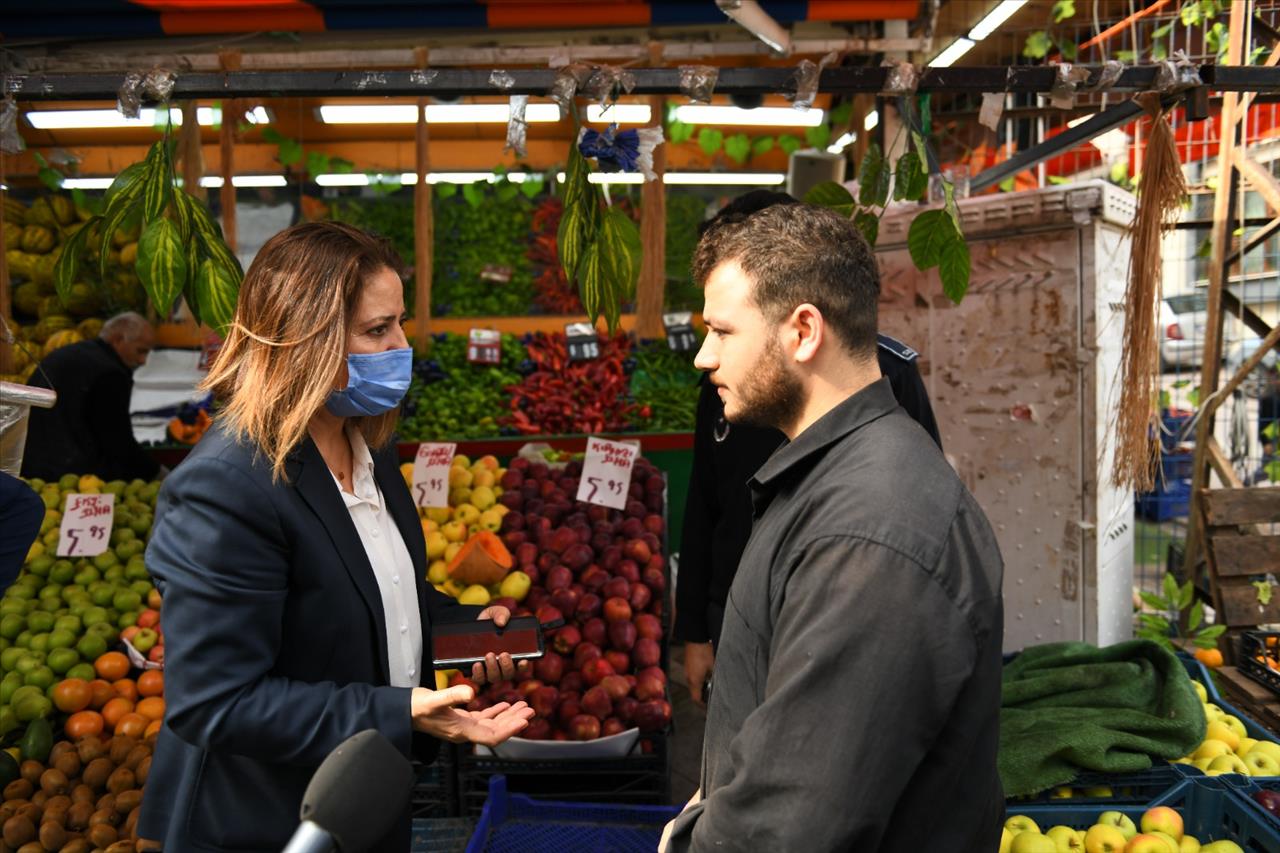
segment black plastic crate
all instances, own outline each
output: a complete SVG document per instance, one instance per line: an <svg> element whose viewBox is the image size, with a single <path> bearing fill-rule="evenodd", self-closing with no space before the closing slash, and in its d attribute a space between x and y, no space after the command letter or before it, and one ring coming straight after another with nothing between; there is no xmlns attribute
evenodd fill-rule
<svg viewBox="0 0 1280 853"><path fill-rule="evenodd" d="M458 746L453 744L443 744L435 761L428 765L414 764L415 781L411 791L410 804L414 819L432 819L455 818L461 815L458 791Z"/></svg>
<svg viewBox="0 0 1280 853"><path fill-rule="evenodd" d="M468 818L454 818L432 819L415 818L412 827L410 853L462 853L466 850L475 830L475 822Z"/></svg>
<svg viewBox="0 0 1280 853"><path fill-rule="evenodd" d="M665 733L642 735L640 740L652 743L652 753L639 752L617 759L569 759L534 761L505 759L494 756L480 756L463 749L459 757L458 772L461 814L478 818L488 797L490 776L504 774L509 791L545 800L652 805L666 805L670 799L669 741Z"/></svg>
<svg viewBox="0 0 1280 853"><path fill-rule="evenodd" d="M1237 662L1239 670L1253 680L1266 687L1274 693L1280 696L1280 674L1255 658L1258 655L1266 656L1268 638L1276 638L1276 644L1280 645L1280 633L1245 631L1241 636L1240 652Z"/></svg>

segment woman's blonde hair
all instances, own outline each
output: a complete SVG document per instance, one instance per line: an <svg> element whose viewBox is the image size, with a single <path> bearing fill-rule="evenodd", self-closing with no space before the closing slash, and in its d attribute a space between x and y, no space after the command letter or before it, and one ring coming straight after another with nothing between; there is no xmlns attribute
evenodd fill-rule
<svg viewBox="0 0 1280 853"><path fill-rule="evenodd" d="M402 275L403 263L387 241L337 221L299 224L274 235L257 253L241 285L234 320L202 386L224 402L219 417L237 440L251 443L270 461L274 480L284 480L287 456L304 440L311 417L323 406L345 361L355 306L367 281L385 267ZM398 408L381 415L351 419L372 449L383 446L393 435Z"/></svg>

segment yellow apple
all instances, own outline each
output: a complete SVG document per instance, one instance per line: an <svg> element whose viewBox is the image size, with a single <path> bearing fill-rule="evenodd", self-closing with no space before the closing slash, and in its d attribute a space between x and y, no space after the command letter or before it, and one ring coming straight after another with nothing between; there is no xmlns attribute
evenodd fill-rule
<svg viewBox="0 0 1280 853"><path fill-rule="evenodd" d="M1206 688L1201 682L1193 680L1192 684L1201 702L1205 704L1208 700L1208 696Z"/></svg>
<svg viewBox="0 0 1280 853"><path fill-rule="evenodd" d="M451 563L463 546L464 542L462 541L452 541L447 547L443 556L443 560L447 563Z"/></svg>
<svg viewBox="0 0 1280 853"><path fill-rule="evenodd" d="M1198 853L1201 849L1201 844L1194 836L1184 835L1180 841L1179 853Z"/></svg>
<svg viewBox="0 0 1280 853"><path fill-rule="evenodd" d="M1141 817L1140 826L1143 833L1161 832L1171 836L1176 840L1182 837L1184 828L1182 816L1175 810L1166 806L1159 806L1148 809Z"/></svg>
<svg viewBox="0 0 1280 853"><path fill-rule="evenodd" d="M1084 853L1084 833L1064 825L1058 825L1047 830L1045 834L1054 841L1057 846L1058 853Z"/></svg>
<svg viewBox="0 0 1280 853"><path fill-rule="evenodd" d="M460 543L464 541L466 537L466 523L459 520L455 520L443 524L440 531L449 543Z"/></svg>
<svg viewBox="0 0 1280 853"><path fill-rule="evenodd" d="M1015 836L1019 833L1024 832L1040 833L1039 827L1034 820L1029 817L1022 815L1013 815L1005 821L1004 826L1010 830Z"/></svg>
<svg viewBox="0 0 1280 853"><path fill-rule="evenodd" d="M1239 755L1243 757L1249 753L1258 742L1256 739L1247 736L1240 739L1239 743L1235 751Z"/></svg>
<svg viewBox="0 0 1280 853"><path fill-rule="evenodd" d="M1171 849L1166 841L1153 834L1144 833L1135 836L1128 841L1124 849L1124 853L1178 853Z"/></svg>
<svg viewBox="0 0 1280 853"><path fill-rule="evenodd" d="M1213 758L1233 752L1229 745L1221 741L1213 739L1206 739L1196 750L1193 754L1194 759Z"/></svg>
<svg viewBox="0 0 1280 853"><path fill-rule="evenodd" d="M999 853L1009 853L1012 842L1014 836L1007 827L1003 827L1002 832L999 850Z"/></svg>
<svg viewBox="0 0 1280 853"><path fill-rule="evenodd" d="M1138 829L1133 820L1122 812L1113 810L1109 810L1100 814L1097 820L1097 824L1116 827L1127 840L1138 834Z"/></svg>
<svg viewBox="0 0 1280 853"><path fill-rule="evenodd" d="M527 574L519 570L511 571L502 581L499 590L500 596L513 598L518 602L522 601L527 595L531 586L531 579Z"/></svg>
<svg viewBox="0 0 1280 853"><path fill-rule="evenodd" d="M495 485L496 481L494 471L482 468L479 469L473 468L473 482L472 484L473 490L480 487L491 488Z"/></svg>
<svg viewBox="0 0 1280 853"><path fill-rule="evenodd" d="M1204 707L1206 718L1211 721L1221 718L1224 714L1221 708L1215 704L1211 703L1205 703Z"/></svg>
<svg viewBox="0 0 1280 853"><path fill-rule="evenodd" d="M444 507L428 507L426 510L427 517L438 524L443 524L447 522L451 519L452 511L448 506Z"/></svg>
<svg viewBox="0 0 1280 853"><path fill-rule="evenodd" d="M1280 764L1270 753L1254 749L1245 755L1242 759L1251 776L1280 776Z"/></svg>
<svg viewBox="0 0 1280 853"><path fill-rule="evenodd" d="M1180 841L1172 836L1166 833L1158 831L1148 833L1164 842L1170 853L1179 853L1180 849Z"/></svg>
<svg viewBox="0 0 1280 853"><path fill-rule="evenodd" d="M1241 720L1234 716L1224 713L1217 721L1225 724L1236 734L1238 739L1247 737L1247 729Z"/></svg>
<svg viewBox="0 0 1280 853"><path fill-rule="evenodd" d="M1206 740L1216 740L1226 744L1232 753L1239 747L1239 737L1233 729L1224 722L1225 717L1208 722L1206 732Z"/></svg>
<svg viewBox="0 0 1280 853"><path fill-rule="evenodd" d="M1091 786L1084 789L1083 794L1085 797L1096 798L1109 798L1113 796L1113 790L1108 786Z"/></svg>
<svg viewBox="0 0 1280 853"><path fill-rule="evenodd" d="M426 542L426 554L429 560L436 560L442 556L449 543L449 539L440 530L434 530L427 533L425 538Z"/></svg>
<svg viewBox="0 0 1280 853"><path fill-rule="evenodd" d="M428 567L427 580L434 585L439 585L444 583L448 580L447 565L445 560L439 559L432 562Z"/></svg>
<svg viewBox="0 0 1280 853"><path fill-rule="evenodd" d="M496 497L493 490L490 486L482 485L473 487L471 494L471 501L475 508L479 510L486 510L493 506L496 502Z"/></svg>
<svg viewBox="0 0 1280 853"><path fill-rule="evenodd" d="M1123 853L1128 840L1118 827L1113 825L1097 824L1087 830L1085 836L1085 853Z"/></svg>
<svg viewBox="0 0 1280 853"><path fill-rule="evenodd" d="M1200 849L1200 853L1245 853L1239 845L1232 841L1228 840L1220 840L1204 845Z"/></svg>
<svg viewBox="0 0 1280 853"><path fill-rule="evenodd" d="M487 606L491 599L489 591L482 585L474 584L465 588L457 598L460 604Z"/></svg>
<svg viewBox="0 0 1280 853"><path fill-rule="evenodd" d="M451 466L454 467L470 468L472 464L470 458L462 454L458 454L454 456Z"/></svg>
<svg viewBox="0 0 1280 853"><path fill-rule="evenodd" d="M1214 775L1224 773L1235 773L1249 775L1249 769L1242 759L1233 753L1229 753L1212 758L1206 773Z"/></svg>
<svg viewBox="0 0 1280 853"><path fill-rule="evenodd" d="M1052 838L1037 832L1024 831L1015 835L1009 853L1058 853L1058 847Z"/></svg>
<svg viewBox="0 0 1280 853"><path fill-rule="evenodd" d="M1062 786L1053 789L1050 794L1050 799L1068 799L1073 797L1073 791L1070 787Z"/></svg>
<svg viewBox="0 0 1280 853"><path fill-rule="evenodd" d="M455 507L453 511L453 520L458 521L465 525L471 525L476 523L480 516L480 509L470 503L466 503Z"/></svg>
<svg viewBox="0 0 1280 853"><path fill-rule="evenodd" d="M1280 763L1280 744L1270 740L1259 740L1249 752L1260 751L1265 752L1271 755Z"/></svg>
<svg viewBox="0 0 1280 853"><path fill-rule="evenodd" d="M449 477L449 486L452 488L471 488L474 479L474 476L471 471L456 465L450 468Z"/></svg>
<svg viewBox="0 0 1280 853"><path fill-rule="evenodd" d="M495 533L500 529L502 522L502 515L493 508L490 508L481 513L478 523L481 529Z"/></svg>

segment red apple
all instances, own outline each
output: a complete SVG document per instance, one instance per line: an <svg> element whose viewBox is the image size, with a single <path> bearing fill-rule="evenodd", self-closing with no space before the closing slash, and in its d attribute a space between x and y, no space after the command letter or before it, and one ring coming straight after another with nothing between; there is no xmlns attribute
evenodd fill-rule
<svg viewBox="0 0 1280 853"><path fill-rule="evenodd" d="M605 677L616 674L615 668L606 660L602 657L596 657L586 662L581 668L582 675L586 684L592 687L600 684Z"/></svg>
<svg viewBox="0 0 1280 853"><path fill-rule="evenodd" d="M626 677L618 675L611 675L604 678L600 684L608 693L611 699L615 702L627 696L631 690L631 686Z"/></svg>
<svg viewBox="0 0 1280 853"><path fill-rule="evenodd" d="M539 555L535 564L544 575L548 573L559 564L559 560L556 554L544 549L540 551Z"/></svg>
<svg viewBox="0 0 1280 853"><path fill-rule="evenodd" d="M560 690L564 693L571 693L580 694L586 685L579 671L574 670L564 674L559 683Z"/></svg>
<svg viewBox="0 0 1280 853"><path fill-rule="evenodd" d="M574 611L577 619L581 621L588 621L597 616L601 612L602 602L601 597L593 592L585 592L578 601Z"/></svg>
<svg viewBox="0 0 1280 853"><path fill-rule="evenodd" d="M533 672L536 678L546 684L555 684L562 681L565 668L565 659L555 652L547 652L541 657L534 661Z"/></svg>
<svg viewBox="0 0 1280 853"><path fill-rule="evenodd" d="M651 666L640 669L637 673L637 678L646 676L650 676L658 679L661 683L666 684L668 680L665 672L658 666Z"/></svg>
<svg viewBox="0 0 1280 853"><path fill-rule="evenodd" d="M635 697L641 701L645 701L665 698L665 685L654 678L650 676L638 677L635 689Z"/></svg>
<svg viewBox="0 0 1280 853"><path fill-rule="evenodd" d="M599 564L604 571L608 572L615 572L622 559L622 548L616 545L611 545L603 550L600 555Z"/></svg>
<svg viewBox="0 0 1280 853"><path fill-rule="evenodd" d="M551 605L555 607L563 614L574 614L581 594L576 592L570 587L556 589L552 592L550 600Z"/></svg>
<svg viewBox="0 0 1280 853"><path fill-rule="evenodd" d="M552 645L558 653L567 655L571 653L583 639L580 629L576 626L571 624L555 631Z"/></svg>
<svg viewBox="0 0 1280 853"><path fill-rule="evenodd" d="M652 552L648 544L643 539L638 538L629 540L624 546L623 551L625 557L633 561L639 565L647 564Z"/></svg>
<svg viewBox="0 0 1280 853"><path fill-rule="evenodd" d="M154 646L147 655L147 659L152 662L160 664L164 663L164 644L159 644Z"/></svg>
<svg viewBox="0 0 1280 853"><path fill-rule="evenodd" d="M579 714L571 719L569 726L569 733L573 740L583 741L595 739L600 737L601 729L600 720L593 716L585 714Z"/></svg>
<svg viewBox="0 0 1280 853"><path fill-rule="evenodd" d="M646 638L658 641L662 639L663 632L660 619L648 613L639 613L634 620L636 626L638 638ZM648 589L642 586L637 588Z"/></svg>
<svg viewBox="0 0 1280 853"><path fill-rule="evenodd" d="M563 619L563 613L557 608L552 605L545 604L537 608L536 613L536 617L541 625L546 625L551 624L559 621Z"/></svg>
<svg viewBox="0 0 1280 853"><path fill-rule="evenodd" d="M547 572L546 578L544 586L548 591L553 593L559 589L566 589L573 583L573 576L571 571L568 567L561 565L556 565Z"/></svg>
<svg viewBox="0 0 1280 853"><path fill-rule="evenodd" d="M582 624L582 634L584 639L598 646L603 647L607 640L607 629L605 621L598 617L592 617Z"/></svg>
<svg viewBox="0 0 1280 853"><path fill-rule="evenodd" d="M527 702L529 695L543 686L542 682L535 678L528 678L517 683L516 690Z"/></svg>
<svg viewBox="0 0 1280 853"><path fill-rule="evenodd" d="M658 666L661 661L661 646L656 640L643 638L636 641L632 650L632 656L638 670L653 666Z"/></svg>
<svg viewBox="0 0 1280 853"><path fill-rule="evenodd" d="M608 633L610 645L613 649L625 652L630 651L636 643L637 635L636 627L631 621L618 621L608 622Z"/></svg>
<svg viewBox="0 0 1280 853"><path fill-rule="evenodd" d="M625 652L610 649L604 652L603 657L613 668L615 672L624 672L630 669L632 662L630 656Z"/></svg>
<svg viewBox="0 0 1280 853"><path fill-rule="evenodd" d="M669 725L671 718L671 705L664 700L651 700L646 702L641 702L634 713L634 720L641 732L650 732L663 730Z"/></svg>
<svg viewBox="0 0 1280 853"><path fill-rule="evenodd" d="M140 628L153 628L160 623L160 611L150 608L143 610L139 613L135 623Z"/></svg>
<svg viewBox="0 0 1280 853"><path fill-rule="evenodd" d="M637 584L631 587L628 599L633 611L638 614L643 613L650 603L652 598L652 594L648 586L641 584Z"/></svg>
<svg viewBox="0 0 1280 853"><path fill-rule="evenodd" d="M597 594L609 580L609 574L597 566L593 565L586 568L580 577L580 581L586 590Z"/></svg>
<svg viewBox="0 0 1280 853"><path fill-rule="evenodd" d="M645 517L643 524L646 531L659 536L663 534L665 525L661 516L656 514L650 514Z"/></svg>
<svg viewBox="0 0 1280 853"><path fill-rule="evenodd" d="M656 596L660 596L665 590L666 580L665 575L661 570L650 568L646 568L643 575L643 581L651 590Z"/></svg>
<svg viewBox="0 0 1280 853"><path fill-rule="evenodd" d="M606 599L616 597L626 599L629 597L631 585L625 578L615 576L604 585L600 593L602 597Z"/></svg>
<svg viewBox="0 0 1280 853"><path fill-rule="evenodd" d="M536 717L529 721L525 729L518 733L518 737L530 740L546 740L550 738L552 734L551 724L547 720L540 717Z"/></svg>
<svg viewBox="0 0 1280 853"><path fill-rule="evenodd" d="M602 657L602 652L600 648L593 643L583 641L574 649L573 658L574 669L582 671L590 661Z"/></svg>
<svg viewBox="0 0 1280 853"><path fill-rule="evenodd" d="M535 564L538 558L538 549L536 544L526 541L517 547L515 554L516 564L521 567L529 565Z"/></svg>
<svg viewBox="0 0 1280 853"><path fill-rule="evenodd" d="M542 686L529 697L528 701L538 717L549 719L554 715L560 694L556 687Z"/></svg>
<svg viewBox="0 0 1280 853"><path fill-rule="evenodd" d="M617 717L625 723L629 724L633 721L635 711L639 704L638 700L632 696L627 696L617 700L614 704L614 712Z"/></svg>
<svg viewBox="0 0 1280 853"><path fill-rule="evenodd" d="M632 612L630 604L626 599L618 597L613 597L605 600L602 610L606 622L623 621L631 622L632 617Z"/></svg>
<svg viewBox="0 0 1280 853"><path fill-rule="evenodd" d="M501 533L501 540L509 552L514 552L521 545L526 543L527 539L527 535L525 531L521 530L514 530Z"/></svg>
<svg viewBox="0 0 1280 853"><path fill-rule="evenodd" d="M603 721L601 728L601 733L602 737L606 737L618 734L625 731L625 727L621 721L616 717L609 717Z"/></svg>
<svg viewBox="0 0 1280 853"><path fill-rule="evenodd" d="M612 713L612 699L603 686L597 685L587 690L582 699L581 704L582 711L592 715L601 720L608 716Z"/></svg>
<svg viewBox="0 0 1280 853"><path fill-rule="evenodd" d="M581 708L580 701L576 698L566 698L562 695L560 703L557 709L557 718L563 725L567 725L572 719L581 713Z"/></svg>
<svg viewBox="0 0 1280 853"><path fill-rule="evenodd" d="M638 565L634 561L627 559L623 559L617 566L615 570L615 574L624 578L630 583L638 583L641 579L641 571Z"/></svg>

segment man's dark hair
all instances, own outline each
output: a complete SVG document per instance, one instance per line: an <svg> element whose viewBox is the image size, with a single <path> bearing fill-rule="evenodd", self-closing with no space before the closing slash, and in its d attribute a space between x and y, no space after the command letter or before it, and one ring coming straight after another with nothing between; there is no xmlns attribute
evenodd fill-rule
<svg viewBox="0 0 1280 853"><path fill-rule="evenodd" d="M787 193L764 189L754 190L737 197L722 207L712 219L703 222L698 225L698 233L699 239L711 228L727 222L737 222L756 212L775 205L789 205L800 204L799 200Z"/></svg>
<svg viewBox="0 0 1280 853"><path fill-rule="evenodd" d="M800 203L784 195L785 200L764 205L745 215L725 209L704 229L693 257L693 279L701 287L714 269L723 263L736 261L753 282L752 296L768 320L778 323L803 302L815 305L851 355L868 358L874 357L878 321L879 275L873 252L851 220L823 207Z"/></svg>

